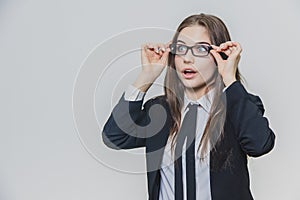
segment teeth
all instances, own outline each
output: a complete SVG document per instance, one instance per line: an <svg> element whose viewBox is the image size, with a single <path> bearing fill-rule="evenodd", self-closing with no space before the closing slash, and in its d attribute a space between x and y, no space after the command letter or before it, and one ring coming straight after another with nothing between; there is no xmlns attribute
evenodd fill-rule
<svg viewBox="0 0 300 200"><path fill-rule="evenodd" d="M187 70L183 71L189 73L191 72L195 72L194 71L189 69Z"/></svg>

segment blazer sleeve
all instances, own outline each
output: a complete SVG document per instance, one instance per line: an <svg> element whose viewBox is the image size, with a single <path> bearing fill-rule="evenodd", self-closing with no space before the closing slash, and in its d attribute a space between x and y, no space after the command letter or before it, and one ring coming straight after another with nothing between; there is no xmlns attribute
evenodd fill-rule
<svg viewBox="0 0 300 200"><path fill-rule="evenodd" d="M142 109L143 100L133 101L125 100L124 93L123 93L119 101L113 109L110 115L103 128L102 133L102 139L105 145L113 149L128 149L140 147L145 147L146 133L145 127L149 121L146 110L147 110L149 106L151 101L149 99L144 105L144 109Z"/></svg>
<svg viewBox="0 0 300 200"><path fill-rule="evenodd" d="M237 138L242 149L248 155L253 157L257 157L265 154L272 150L273 146L274 148L275 137L274 133L269 126L269 123L267 118L263 116L264 112L264 107L262 102L259 97L248 93L240 81L236 81L226 89L227 113L230 120L234 128Z"/></svg>

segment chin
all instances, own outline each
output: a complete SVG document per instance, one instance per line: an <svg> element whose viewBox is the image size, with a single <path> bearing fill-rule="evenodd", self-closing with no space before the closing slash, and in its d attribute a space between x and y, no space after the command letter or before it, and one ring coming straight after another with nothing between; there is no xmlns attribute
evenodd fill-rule
<svg viewBox="0 0 300 200"><path fill-rule="evenodd" d="M202 80L182 80L182 82L185 87L186 88L191 89L195 89L206 88L204 87L208 86L207 82L206 82Z"/></svg>

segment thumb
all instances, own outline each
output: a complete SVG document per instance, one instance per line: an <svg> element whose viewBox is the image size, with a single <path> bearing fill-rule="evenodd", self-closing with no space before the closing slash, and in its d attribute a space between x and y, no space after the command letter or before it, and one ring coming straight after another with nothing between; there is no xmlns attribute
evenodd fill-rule
<svg viewBox="0 0 300 200"><path fill-rule="evenodd" d="M170 48L167 48L165 52L163 54L160 60L161 63L165 65L168 58L169 52L170 52Z"/></svg>
<svg viewBox="0 0 300 200"><path fill-rule="evenodd" d="M222 62L223 60L223 58L221 56L216 50L212 49L211 51L210 49L210 52L214 57L216 60L218 64Z"/></svg>

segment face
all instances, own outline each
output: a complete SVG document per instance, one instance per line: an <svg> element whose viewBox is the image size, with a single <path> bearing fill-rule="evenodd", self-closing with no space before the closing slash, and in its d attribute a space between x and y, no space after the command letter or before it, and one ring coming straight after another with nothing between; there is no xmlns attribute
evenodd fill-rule
<svg viewBox="0 0 300 200"><path fill-rule="evenodd" d="M189 49L186 55L175 55L175 67L179 78L182 82L186 89L192 89L196 92L199 90L203 90L209 84L213 81L215 73L217 69L213 56L209 54L203 57L197 57L192 54L191 49ZM177 44L184 44L188 46L193 46L199 42L205 42L211 44L210 37L209 39L208 31L202 26L190 26L192 27L187 27L181 30L177 39ZM189 72L189 69L194 72Z"/></svg>

